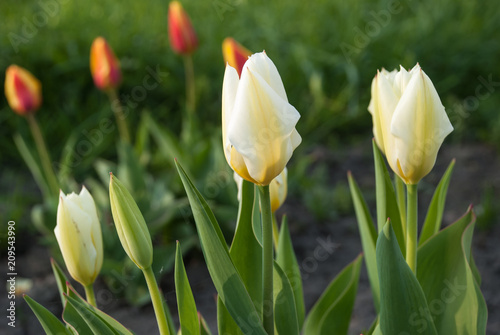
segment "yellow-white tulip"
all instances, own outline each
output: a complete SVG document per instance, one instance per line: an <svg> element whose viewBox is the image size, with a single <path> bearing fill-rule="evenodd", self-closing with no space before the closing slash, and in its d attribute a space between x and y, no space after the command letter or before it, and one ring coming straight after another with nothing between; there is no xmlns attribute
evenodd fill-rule
<svg viewBox="0 0 500 335"><path fill-rule="evenodd" d="M301 143L301 138L295 128L300 116L298 112L288 101L281 78L274 64L264 52L252 55L246 62L239 79L237 70L229 65L226 66L223 87L222 118L223 147L226 158L233 170L243 178L258 185L267 185L283 171L294 150Z"/></svg>
<svg viewBox="0 0 500 335"><path fill-rule="evenodd" d="M97 215L95 203L90 193L83 187L79 195L72 193L66 196L61 190L57 216L57 224L54 230L55 234L57 240L67 268L71 276L82 285L87 286L93 283L99 273L102 266L103 256L103 250L101 228Z"/></svg>
<svg viewBox="0 0 500 335"><path fill-rule="evenodd" d="M438 151L444 139L453 129L436 90L431 81L418 64L409 72L403 68L389 72L384 69L378 72L372 82L371 91L371 100L368 109L373 118L373 130L376 143L385 154L389 164L394 172L399 175L406 184L416 184L431 171L435 163Z"/></svg>
<svg viewBox="0 0 500 335"><path fill-rule="evenodd" d="M285 202L287 194L287 169L286 166L282 173L272 180L269 186L270 187L270 191L271 209L273 213L278 210L281 205ZM233 177L237 185L238 189L238 200L241 201L241 191L243 179L235 172Z"/></svg>

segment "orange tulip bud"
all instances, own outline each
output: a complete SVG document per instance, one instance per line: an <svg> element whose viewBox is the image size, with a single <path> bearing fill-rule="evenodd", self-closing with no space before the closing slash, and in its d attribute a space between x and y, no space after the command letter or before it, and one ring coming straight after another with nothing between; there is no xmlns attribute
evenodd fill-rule
<svg viewBox="0 0 500 335"><path fill-rule="evenodd" d="M248 57L252 55L252 53L232 38L230 37L224 39L222 46L224 61L237 70L239 76L241 76L241 72L246 61L247 61Z"/></svg>
<svg viewBox="0 0 500 335"><path fill-rule="evenodd" d="M104 90L114 89L118 87L122 79L120 64L113 51L107 42L103 37L97 37L92 43L90 55L90 67L92 76L95 84L99 89Z"/></svg>
<svg viewBox="0 0 500 335"><path fill-rule="evenodd" d="M171 1L169 5L168 18L168 27L170 44L174 51L179 54L189 54L197 48L198 42L197 37L188 15L184 10L181 4L177 1Z"/></svg>
<svg viewBox="0 0 500 335"><path fill-rule="evenodd" d="M26 115L34 112L38 109L42 102L41 89L41 82L33 76L30 72L16 65L11 65L6 69L5 88L5 94L11 108L20 115Z"/></svg>

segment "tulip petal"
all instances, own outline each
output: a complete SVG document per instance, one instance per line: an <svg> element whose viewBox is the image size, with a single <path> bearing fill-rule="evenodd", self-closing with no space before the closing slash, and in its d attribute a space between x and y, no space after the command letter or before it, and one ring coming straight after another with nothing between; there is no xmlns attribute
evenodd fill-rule
<svg viewBox="0 0 500 335"><path fill-rule="evenodd" d="M264 72L267 78L263 78L259 73L251 71L252 66L244 67L232 113L227 130L228 140L242 156L250 176L260 184L267 185L283 170L297 145L301 141L297 131L293 132L300 115L294 107L288 103L284 89L278 74L274 66L260 66L259 70ZM277 75L281 85L276 84L277 79L272 76ZM270 84L277 85L276 90ZM247 63L256 56L254 54Z"/></svg>
<svg viewBox="0 0 500 335"><path fill-rule="evenodd" d="M283 100L288 101L284 86L278 71L275 65L271 60L264 52L260 52L250 56L245 64L243 71L247 68L253 73L258 73L262 79L266 81L269 86L273 89L275 93L279 95Z"/></svg>
<svg viewBox="0 0 500 335"><path fill-rule="evenodd" d="M231 145L228 140L227 133L227 128L230 123L232 113L238 87L239 81L239 77L235 69L229 65L226 65L226 68L223 82L222 105L222 133L223 145L224 153L228 162L231 160Z"/></svg>
<svg viewBox="0 0 500 335"><path fill-rule="evenodd" d="M434 165L438 151L444 139L453 129L436 90L428 76L418 67L416 71L411 71L411 79L394 112L394 116L391 125L391 132L396 138L396 152L401 170L407 183L416 183L424 176L428 174Z"/></svg>

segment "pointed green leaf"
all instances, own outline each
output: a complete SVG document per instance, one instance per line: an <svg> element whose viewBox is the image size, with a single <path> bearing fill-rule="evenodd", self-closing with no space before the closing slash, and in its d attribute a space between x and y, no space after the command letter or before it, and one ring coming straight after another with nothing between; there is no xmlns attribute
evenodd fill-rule
<svg viewBox="0 0 500 335"><path fill-rule="evenodd" d="M221 300L242 331L247 333L251 332L258 335L266 335L257 311L247 291L243 282L230 257L228 248L221 233L220 228L212 212L204 199L194 186L189 178L178 162L176 162L177 168L191 205L200 241L201 246L212 280Z"/></svg>
<svg viewBox="0 0 500 335"><path fill-rule="evenodd" d="M360 255L352 262L345 267L333 280L310 311L305 321L303 332L308 335L329 335L334 334L339 335L343 335L347 334L358 285L361 263L363 257Z"/></svg>
<svg viewBox="0 0 500 335"><path fill-rule="evenodd" d="M68 288L66 284L68 282L68 278L67 278L62 270L55 260L51 258L51 265L57 285L61 300L62 305L64 306L65 300L64 293L68 292Z"/></svg>
<svg viewBox="0 0 500 335"><path fill-rule="evenodd" d="M198 314L194 298L184 266L179 242L177 242L175 268L175 287L181 331L183 335L199 335L200 331L199 326Z"/></svg>
<svg viewBox="0 0 500 335"><path fill-rule="evenodd" d="M302 281L299 266L294 252L290 234L285 216L284 216L279 235L278 249L276 256L276 261L281 268L285 273L293 289L299 327L302 328L305 316L305 311L303 291Z"/></svg>
<svg viewBox="0 0 500 335"><path fill-rule="evenodd" d="M200 335L212 335L212 334L205 320L201 314L199 313L198 312L199 321Z"/></svg>
<svg viewBox="0 0 500 335"><path fill-rule="evenodd" d="M459 335L474 334L486 334L487 308L472 267L471 244L475 222L475 216L470 207L465 215L456 222L428 239L418 250L417 267L417 276L429 303L429 309L439 334L455 334Z"/></svg>
<svg viewBox="0 0 500 335"><path fill-rule="evenodd" d="M365 201L356 182L350 172L348 175L348 179L355 210L363 248L364 256L374 302L376 310L379 310L380 300L380 292L376 258L376 247L377 233Z"/></svg>
<svg viewBox="0 0 500 335"><path fill-rule="evenodd" d="M25 294L24 298L27 303L30 307L36 316L43 328L46 334L66 334L70 335L72 334L64 325L59 319L43 306Z"/></svg>
<svg viewBox="0 0 500 335"><path fill-rule="evenodd" d="M274 310L276 335L299 335L299 325L294 294L288 278L285 273L276 262L274 262L273 279Z"/></svg>
<svg viewBox="0 0 500 335"><path fill-rule="evenodd" d="M254 185L244 179L241 188L242 197L240 203L237 224L230 251L231 258L250 296L259 315L261 315L261 309L263 296L262 287L262 247L256 239L253 228L252 219L255 197L253 196L258 194L254 189ZM221 334L226 334L243 335L243 334L229 314L224 305L218 300L218 329Z"/></svg>
<svg viewBox="0 0 500 335"><path fill-rule="evenodd" d="M67 300L67 304L70 304L77 312L80 316L87 324L91 330L93 334L106 335L114 335L119 333L115 331L103 320L92 311L92 309L88 308L84 304L80 302L76 299L67 295L66 296Z"/></svg>
<svg viewBox="0 0 500 335"><path fill-rule="evenodd" d="M399 210L396 193L393 185L382 154L375 141L375 140L372 141L375 167L376 185L377 220L378 230L380 232L388 217L391 219L391 224L397 237L398 243L403 254L406 252L404 231Z"/></svg>
<svg viewBox="0 0 500 335"><path fill-rule="evenodd" d="M389 221L388 221L379 235L376 250L377 262L380 284L380 294L381 298L380 307L380 329L383 334L428 335L438 335L432 320L424 293L417 279L405 261L398 244L395 234Z"/></svg>
<svg viewBox="0 0 500 335"><path fill-rule="evenodd" d="M455 164L455 160L452 160L440 181L435 191L428 209L420 237L419 245L421 245L440 230L443 215L447 192L453 170Z"/></svg>

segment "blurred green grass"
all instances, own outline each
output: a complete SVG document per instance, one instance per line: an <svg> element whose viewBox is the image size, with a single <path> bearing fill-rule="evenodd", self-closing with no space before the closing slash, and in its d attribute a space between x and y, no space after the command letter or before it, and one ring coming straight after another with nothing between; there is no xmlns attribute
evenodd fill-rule
<svg viewBox="0 0 500 335"><path fill-rule="evenodd" d="M496 0L478 2L463 0L340 1L322 0L315 1L283 0L272 1L220 0L197 1L185 0L183 4L198 34L200 46L193 56L196 76L198 115L204 125L213 132L219 131L222 80L224 69L221 51L221 41L230 35L254 52L265 50L278 67L290 101L303 116L296 127L305 140L294 160L315 145L329 146L334 149L360 137L371 137L371 118L366 109L369 101L371 81L377 70L383 67L392 69L401 65L409 69L418 61L433 81L456 129L450 141L477 140L497 143L500 138L500 119L498 115L500 79L500 13ZM148 74L147 67L167 72L168 76L130 111L129 125L138 124L142 110L149 110L156 121L176 133L180 133L184 107L184 73L182 59L169 48L167 32L168 1L56 0L3 0L0 4L0 68L3 73L8 65L15 63L28 69L42 81L44 104L36 115L44 132L54 161L59 160L70 135L77 141L84 138L84 132L97 128L100 120L112 117L107 97L94 87L88 66L90 46L95 36L105 36L121 61L125 80L119 92L130 96ZM24 164L13 143L12 137L16 131L31 142L27 122L10 110L4 98L0 98L0 164L5 171L21 170ZM111 133L73 172L77 181L83 181L96 156L116 159L115 134ZM12 202L9 192L22 192L17 188L2 190L2 201ZM495 83L487 88L479 78L490 79ZM28 197L24 202L31 204L33 200ZM20 212L17 207L7 212Z"/></svg>

